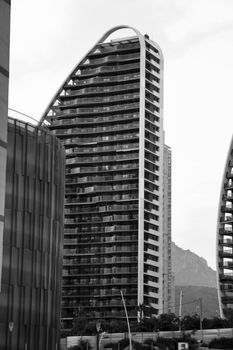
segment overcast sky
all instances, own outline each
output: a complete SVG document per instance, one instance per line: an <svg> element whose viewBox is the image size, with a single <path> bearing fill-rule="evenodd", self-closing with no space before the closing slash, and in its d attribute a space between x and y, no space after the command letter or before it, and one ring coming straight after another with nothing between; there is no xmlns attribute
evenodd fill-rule
<svg viewBox="0 0 233 350"><path fill-rule="evenodd" d="M164 124L166 135L166 143L171 146L173 155L172 184L173 207L172 228L173 239L180 247L191 250L205 258L211 267L215 268L216 244L216 228L219 193L225 161L233 128L233 0L227 0L37 0L12 1L11 32L11 53L9 103L10 107L39 119L50 100L72 69L107 30L114 26L121 24L131 25L136 28L143 34L149 34L150 38L158 43L162 49L165 58L164 111Z"/></svg>

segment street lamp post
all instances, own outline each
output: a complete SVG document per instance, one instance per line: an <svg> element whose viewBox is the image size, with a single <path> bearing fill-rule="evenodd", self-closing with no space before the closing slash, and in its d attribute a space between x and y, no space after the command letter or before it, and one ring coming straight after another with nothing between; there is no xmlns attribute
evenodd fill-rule
<svg viewBox="0 0 233 350"><path fill-rule="evenodd" d="M181 289L180 293L180 297L179 312L179 332L181 332L182 328L182 302L183 294L183 290Z"/></svg>
<svg viewBox="0 0 233 350"><path fill-rule="evenodd" d="M202 298L199 299L200 303L200 324L201 338L202 343L203 341L203 334L202 319L203 318L202 311Z"/></svg>
<svg viewBox="0 0 233 350"><path fill-rule="evenodd" d="M99 350L99 335L101 327L101 322L98 320L97 319L96 326L96 332L97 330L96 337L96 349Z"/></svg>
<svg viewBox="0 0 233 350"><path fill-rule="evenodd" d="M124 298L122 291L120 291L121 295L124 308L127 322L128 330L129 338L129 342L130 350L132 350L132 340L130 326L128 316L127 310Z"/></svg>
<svg viewBox="0 0 233 350"><path fill-rule="evenodd" d="M12 334L14 325L13 321L11 321L8 323L9 333L9 350L11 350Z"/></svg>
<svg viewBox="0 0 233 350"><path fill-rule="evenodd" d="M27 339L28 337L27 330L27 323L25 326L25 344L24 349L27 350L28 348L27 344L28 346L27 341L28 343Z"/></svg>

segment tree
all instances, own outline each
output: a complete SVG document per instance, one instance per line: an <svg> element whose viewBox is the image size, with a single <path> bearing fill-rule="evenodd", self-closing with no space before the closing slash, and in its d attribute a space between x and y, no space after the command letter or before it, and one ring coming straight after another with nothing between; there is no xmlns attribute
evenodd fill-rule
<svg viewBox="0 0 233 350"><path fill-rule="evenodd" d="M117 333L117 332L121 333L128 332L127 324L126 321L118 320L112 320L111 322L107 324L107 325L103 330L108 332L111 333Z"/></svg>
<svg viewBox="0 0 233 350"><path fill-rule="evenodd" d="M224 314L229 323L229 326L232 327L233 327L233 309L231 308L225 308L224 310Z"/></svg>
<svg viewBox="0 0 233 350"><path fill-rule="evenodd" d="M200 316L197 314L195 314L191 316L189 315L183 317L181 322L183 331L184 330L195 330L200 329Z"/></svg>
<svg viewBox="0 0 233 350"><path fill-rule="evenodd" d="M163 314L159 315L158 320L158 326L159 330L166 331L178 330L179 319L174 313L171 313L167 314Z"/></svg>
<svg viewBox="0 0 233 350"><path fill-rule="evenodd" d="M202 322L203 329L212 329L225 328L229 328L230 326L230 324L228 320L227 319L223 319L218 317L214 317L213 319L204 318Z"/></svg>
<svg viewBox="0 0 233 350"><path fill-rule="evenodd" d="M132 327L132 330L136 332L151 332L156 331L159 327L159 322L157 318L154 317L150 318L145 318L141 320L142 321L134 325L134 327Z"/></svg>
<svg viewBox="0 0 233 350"><path fill-rule="evenodd" d="M96 333L96 322L94 321L90 321L89 319L85 318L78 318L73 321L72 335L95 335Z"/></svg>
<svg viewBox="0 0 233 350"><path fill-rule="evenodd" d="M95 321L91 321L94 317L93 313L85 310L84 308L80 307L79 308L75 313L73 320L72 335L91 335L96 334L96 323Z"/></svg>

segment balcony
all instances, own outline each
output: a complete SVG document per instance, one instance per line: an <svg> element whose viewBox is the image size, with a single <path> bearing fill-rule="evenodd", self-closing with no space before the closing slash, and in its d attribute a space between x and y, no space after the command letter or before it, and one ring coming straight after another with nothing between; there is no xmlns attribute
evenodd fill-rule
<svg viewBox="0 0 233 350"><path fill-rule="evenodd" d="M100 142L106 143L118 141L120 142L126 140L134 140L132 139L138 140L139 136L139 134L137 133L131 133L125 134L121 133L123 134L111 135L106 135L94 137L94 136L88 138L84 137L74 137L70 139L70 138L65 139L62 143L65 145L80 145L82 144L86 146L92 146L93 144L102 143Z"/></svg>
<svg viewBox="0 0 233 350"><path fill-rule="evenodd" d="M219 267L223 268L232 269L233 269L233 262L232 261L230 262L224 262L219 264Z"/></svg>
<svg viewBox="0 0 233 350"><path fill-rule="evenodd" d="M63 104L59 106L61 108L69 106L81 105L98 104L96 103L102 104L106 103L119 102L125 100L139 99L139 94L133 93L131 94L125 94L113 96L86 98L75 98L77 99L63 101Z"/></svg>
<svg viewBox="0 0 233 350"><path fill-rule="evenodd" d="M108 308L115 307L122 308L122 301L119 297L119 300L102 301L102 300L95 299L95 301L89 305L84 306L84 310L86 307L87 309L96 308ZM80 306L80 302L75 300L64 300L63 298L62 305L63 308L76 306ZM131 306L135 306L136 304L136 300L131 300L127 303L127 307L131 305Z"/></svg>
<svg viewBox="0 0 233 350"><path fill-rule="evenodd" d="M140 46L138 42L135 42L135 43L124 45L117 45L117 44L113 46L112 44L110 47L110 45L102 47L100 47L98 51L94 51L88 55L89 58L93 58L108 54L114 53L115 52L119 53L122 52L126 52L130 50L140 50Z"/></svg>
<svg viewBox="0 0 233 350"><path fill-rule="evenodd" d="M119 244L118 244L111 246L95 246L85 247L83 246L79 248L67 248L70 244L69 243L65 245L64 254L67 255L74 255L72 254L79 255L83 255L85 254L86 256L95 254L95 256L105 254L103 255L122 253L128 253L137 252L137 246L127 245L129 246L123 246ZM69 271L69 274L76 274L76 270L75 269L71 271ZM74 246L75 245L70 245L72 246Z"/></svg>
<svg viewBox="0 0 233 350"><path fill-rule="evenodd" d="M224 217L220 217L220 222L223 223L232 223L233 221L233 217L229 215L229 216Z"/></svg>
<svg viewBox="0 0 233 350"><path fill-rule="evenodd" d="M123 61L139 59L140 58L140 54L138 51L137 53L117 55L112 55L101 58L97 59L99 58L89 60L88 63L84 62L83 67L89 66L102 64L110 62L119 61Z"/></svg>
<svg viewBox="0 0 233 350"><path fill-rule="evenodd" d="M126 124L122 124L106 126L95 127L87 128L82 128L62 129L58 129L56 130L56 134L57 136L68 135L77 135L85 133L86 134L92 134L96 135L97 134L102 134L106 133L110 134L118 132L125 132L125 130L130 130L139 129L139 124L138 122L134 122L132 123Z"/></svg>
<svg viewBox="0 0 233 350"><path fill-rule="evenodd" d="M129 63L131 64L126 64L110 66L104 66L100 67L83 69L79 70L73 78L77 77L89 76L102 74L110 72L111 73L117 72L115 73L118 74L118 72L130 70L139 70L140 68L140 63ZM80 75L79 73L80 71Z"/></svg>
<svg viewBox="0 0 233 350"><path fill-rule="evenodd" d="M225 239L219 239L219 244L228 245L233 245L233 239L229 238L230 239L226 238L223 238Z"/></svg>
<svg viewBox="0 0 233 350"><path fill-rule="evenodd" d="M230 286L230 288L227 286L221 285L220 288L221 292L224 293L228 293L232 295L233 293L233 286Z"/></svg>
<svg viewBox="0 0 233 350"><path fill-rule="evenodd" d="M113 258L93 258L86 257L82 259L82 258L77 259L76 264L76 265L80 266L93 265L97 266L102 265L121 264L132 264L137 263L137 257L131 256L133 257L117 257L117 256ZM64 252L65 256L79 256L77 254L73 253L69 253L66 255Z"/></svg>
<svg viewBox="0 0 233 350"><path fill-rule="evenodd" d="M72 168L68 168L66 174L67 175L74 174L91 173L106 172L113 171L117 171L122 170L120 171L131 169L138 169L139 165L138 162L136 163L123 164L109 165L103 165L86 167Z"/></svg>
<svg viewBox="0 0 233 350"><path fill-rule="evenodd" d="M231 275L224 274L220 274L219 278L220 280L220 282L228 282L226 281L232 282L233 280L233 274Z"/></svg>
<svg viewBox="0 0 233 350"><path fill-rule="evenodd" d="M229 257L229 258L233 257L233 253L232 249L227 249L223 251L221 249L221 252L220 250L218 254L220 258Z"/></svg>
<svg viewBox="0 0 233 350"><path fill-rule="evenodd" d="M87 194L97 192L101 192L99 193L105 192L126 191L138 190L138 184L136 183L137 184L132 184L112 185L106 185L101 186L95 185L88 187L81 188L83 187L72 188L66 189L65 193L67 198L70 194L76 195L79 194ZM117 210L124 210L132 208L133 203L130 207L130 205L122 205L103 206L96 208L99 211L104 212L102 211ZM87 209L90 211L94 211L94 210L93 206L92 208L89 207L85 209ZM65 209L65 213L69 213L68 209ZM81 210L82 208L78 209Z"/></svg>
<svg viewBox="0 0 233 350"><path fill-rule="evenodd" d="M112 234L119 233L127 231L129 232L136 231L138 230L137 225L119 225L113 224L115 225L108 226L104 226L98 225L98 227L94 227L90 225L83 225L80 230L80 228L73 229L75 230L75 235L89 235L91 240L91 235L93 235L93 233L97 235L112 233ZM65 233L68 231L70 231L70 228L67 228L67 225L65 228Z"/></svg>
<svg viewBox="0 0 233 350"><path fill-rule="evenodd" d="M83 221L79 220L76 218L65 218L64 223L66 225L74 225L77 227L86 223L96 225L94 224L104 223L108 222L108 220L101 217L95 218L91 218L91 217L86 219L84 218L83 217ZM121 219L119 214L114 218L110 220L110 221L114 223L126 222L127 223L133 223L139 219L136 216L131 218L132 217L125 217L123 215ZM80 230L81 232L83 231L81 230ZM117 217L118 216L118 219Z"/></svg>
<svg viewBox="0 0 233 350"><path fill-rule="evenodd" d="M59 119L55 120L54 118L52 126L50 126L50 129L54 129L58 127L62 128L66 126L77 126L81 124L86 125L84 124L90 125L100 123L106 123L111 122L111 124L116 123L120 121L124 121L130 120L132 121L139 118L139 113L132 113L128 114L116 114L108 116L97 116L99 117L94 116L89 118L82 117Z"/></svg>
<svg viewBox="0 0 233 350"><path fill-rule="evenodd" d="M232 229L228 229L220 228L219 230L219 234L222 235L233 235L233 230Z"/></svg>
<svg viewBox="0 0 233 350"><path fill-rule="evenodd" d="M86 147L75 147L67 149L66 148L66 153L67 157L72 157L76 155L83 156L88 156L91 154L96 154L98 153L99 155L104 154L114 153L115 154L123 154L123 153L128 151L132 151L136 152L139 148L139 144L137 143L133 143L131 144L122 144L106 146L105 145L101 147L90 146Z"/></svg>
<svg viewBox="0 0 233 350"><path fill-rule="evenodd" d="M87 245L90 246L94 244L95 245L100 245L112 243L123 243L134 242L134 243L138 241L138 239L137 235L130 235L118 236L116 235L108 237L94 236L96 237L90 236L92 237L87 236L84 238L85 237L71 238L67 238L68 235L65 232L64 244L67 245L76 245L83 246Z"/></svg>
<svg viewBox="0 0 233 350"><path fill-rule="evenodd" d="M83 288L78 288L78 291L74 290L65 288L63 290L63 295L67 298L75 296L76 297L84 297L89 299L92 295L96 298L94 299L100 299L104 298L106 301L106 298L112 298L112 296L118 296L122 293L120 293L121 289L124 294L124 296L130 296L128 297L136 296L137 294L137 289L131 288L124 288L124 287L120 289L116 288L111 288L111 287L106 289L100 288L95 286L94 290L93 288L86 290ZM82 291L84 290L85 292Z"/></svg>
<svg viewBox="0 0 233 350"><path fill-rule="evenodd" d="M117 82L122 82L134 80L139 80L140 78L140 74L138 73L133 73L131 74L123 74L116 76L117 75L112 76L102 77L95 77L87 79L81 80L76 79L73 86L78 86L76 87L84 86L100 84L109 84ZM68 84L67 87L70 87Z"/></svg>
<svg viewBox="0 0 233 350"><path fill-rule="evenodd" d="M233 172L232 171L228 171L226 174L226 178L229 179L233 179Z"/></svg>
<svg viewBox="0 0 233 350"><path fill-rule="evenodd" d="M133 284L137 283L137 279L136 277L128 278L120 278L115 277L111 278L79 278L78 280L78 284L83 285L81 286L90 285L101 286L114 285L121 284L119 285L128 284Z"/></svg>
<svg viewBox="0 0 233 350"><path fill-rule="evenodd" d="M77 89L77 88L73 90L74 89L67 89L66 91L66 95L60 97L63 99L65 99L70 96L80 96L84 95L86 96L90 94L91 95L107 94L114 93L118 91L122 91L137 90L135 89L139 90L139 83L136 83L132 84L122 84L111 86L106 86L91 88Z"/></svg>
<svg viewBox="0 0 233 350"><path fill-rule="evenodd" d="M86 176L75 178L71 178L67 179L66 184L67 185L74 184L74 185L78 183L80 184L87 183L94 183L101 182L99 183L106 182L113 182L137 180L138 178L138 174L133 172L133 173L124 174L110 175L99 176L99 175L90 176Z"/></svg>
<svg viewBox="0 0 233 350"><path fill-rule="evenodd" d="M221 212L224 213L233 213L233 207L227 207L224 205L222 206L221 207Z"/></svg>
<svg viewBox="0 0 233 350"><path fill-rule="evenodd" d="M104 162L110 163L127 160L132 160L137 159L139 158L139 154L134 152L135 153L119 154L114 156L110 156L104 155L105 156L84 157L80 157L70 158L66 159L66 163L67 165L76 164L80 164L84 163L85 164L94 162L95 164L100 163L106 163Z"/></svg>
<svg viewBox="0 0 233 350"><path fill-rule="evenodd" d="M233 200L233 195L225 195L227 194L223 195L223 199L226 201L232 202Z"/></svg>
<svg viewBox="0 0 233 350"><path fill-rule="evenodd" d="M111 106L102 107L96 108L78 108L68 109L61 111L58 108L57 113L58 114L53 117L56 118L69 115L69 116L74 115L88 114L93 113L97 114L102 113L106 113L123 110L135 109L139 109L139 103L133 103L129 104L122 104Z"/></svg>
<svg viewBox="0 0 233 350"><path fill-rule="evenodd" d="M233 190L233 182L231 181L227 181L229 182L224 183L224 187L225 189L229 189Z"/></svg>

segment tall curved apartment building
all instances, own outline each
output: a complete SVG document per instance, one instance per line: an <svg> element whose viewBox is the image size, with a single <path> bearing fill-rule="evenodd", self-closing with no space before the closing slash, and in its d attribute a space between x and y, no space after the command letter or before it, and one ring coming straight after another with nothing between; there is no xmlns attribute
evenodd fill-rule
<svg viewBox="0 0 233 350"><path fill-rule="evenodd" d="M64 329L71 330L73 317L83 311L92 319L124 319L125 315L120 294L121 290L126 301L129 318L136 320L141 305L144 313L155 315L163 311L163 150L164 146L163 133L163 55L158 45L135 29L125 26L119 26L108 31L86 55L73 70L50 103L41 121L49 125L65 146L66 157L65 223L64 244L62 318ZM112 33L125 28L132 29L133 36L112 40L108 39Z"/></svg>
<svg viewBox="0 0 233 350"><path fill-rule="evenodd" d="M8 132L7 155L6 178L3 245L2 274L0 297L0 350L23 350L27 349L42 350L57 350L59 345L60 331L60 311L63 233L64 172L65 159L64 150L58 139L47 130L30 125L21 121L8 118Z"/></svg>
<svg viewBox="0 0 233 350"><path fill-rule="evenodd" d="M217 229L217 276L218 290L219 304L221 317L223 317L226 309L229 308L233 308L233 138L232 138L226 161L223 177L220 196Z"/></svg>

